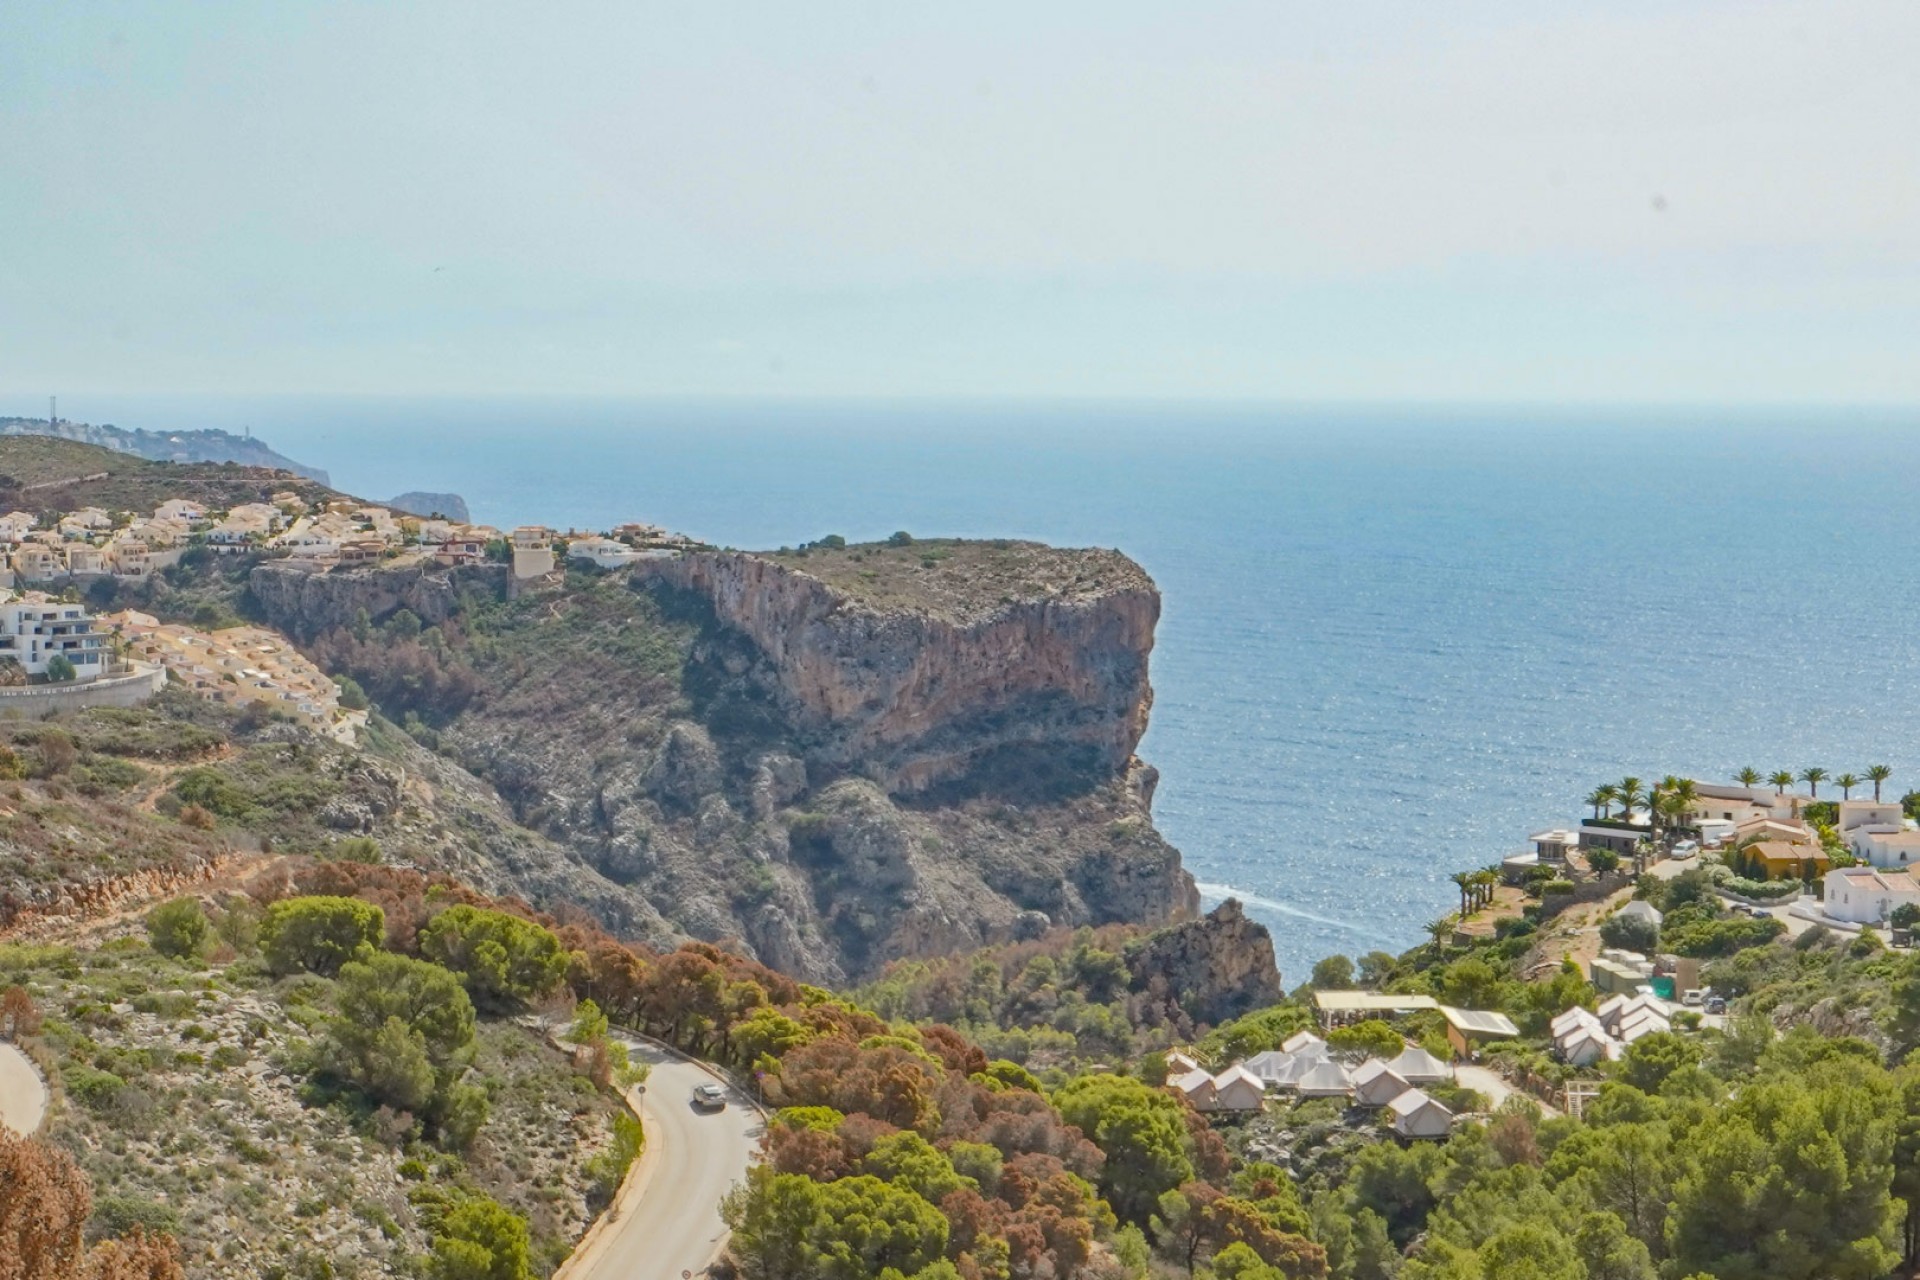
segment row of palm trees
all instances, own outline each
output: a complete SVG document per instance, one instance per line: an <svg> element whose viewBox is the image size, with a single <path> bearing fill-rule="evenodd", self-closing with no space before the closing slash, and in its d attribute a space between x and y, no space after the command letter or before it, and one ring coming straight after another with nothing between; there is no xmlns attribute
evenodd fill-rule
<svg viewBox="0 0 1920 1280"><path fill-rule="evenodd" d="M1842 789L1843 799L1850 799L1851 790L1871 782L1875 802L1881 801L1881 785L1890 778L1893 771L1889 765L1875 764L1866 768L1864 777L1847 772L1832 777L1831 782ZM1800 770L1796 780L1809 784L1811 798L1818 799L1817 789L1820 782L1829 780L1828 771L1817 767ZM1784 794L1785 788L1793 784L1797 777L1790 771L1782 770L1766 776L1765 781L1776 788L1777 794ZM1759 785L1763 777L1751 767L1740 770L1734 780L1750 787Z"/></svg>
<svg viewBox="0 0 1920 1280"><path fill-rule="evenodd" d="M1613 806L1620 805L1622 818L1631 819L1635 809L1644 805L1656 824L1683 817L1698 798L1693 780L1669 776L1648 790L1638 777L1628 776L1618 783L1599 786L1585 799L1598 820L1610 817ZM1812 766L1797 773L1784 769L1764 776L1749 766L1733 776L1743 786L1756 787L1764 780L1781 795L1797 780L1807 784L1812 798L1818 799L1818 785L1831 778L1827 770ZM1852 789L1871 783L1875 802L1880 802L1882 785L1894 771L1886 764L1870 765L1862 776L1847 772L1831 777L1832 784L1842 789L1843 799L1850 799Z"/></svg>

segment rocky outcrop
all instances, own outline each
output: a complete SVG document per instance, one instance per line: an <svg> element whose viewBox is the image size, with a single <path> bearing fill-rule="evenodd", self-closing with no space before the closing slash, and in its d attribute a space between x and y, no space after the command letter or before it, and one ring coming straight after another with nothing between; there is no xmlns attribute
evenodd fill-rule
<svg viewBox="0 0 1920 1280"><path fill-rule="evenodd" d="M750 554L701 552L642 566L646 575L706 598L720 624L746 638L765 659L764 689L799 735L811 762L866 775L893 794L909 794L960 781L992 782L986 775L1105 778L1124 772L1146 727L1151 698L1147 669L1160 602L1151 580L1117 553L1077 553L1112 558L1134 569L1117 589L1013 599L958 619L923 608L877 606L789 564Z"/></svg>
<svg viewBox="0 0 1920 1280"><path fill-rule="evenodd" d="M467 505L460 494L417 491L409 491L389 500L386 504L391 509L421 518L442 518L466 524L471 519Z"/></svg>
<svg viewBox="0 0 1920 1280"><path fill-rule="evenodd" d="M1230 898L1205 917L1175 925L1152 934L1129 951L1128 960L1134 991L1150 990L1158 984L1199 1022L1216 1025L1280 1002L1283 996L1270 935L1265 927L1248 919L1239 901Z"/></svg>
<svg viewBox="0 0 1920 1280"><path fill-rule="evenodd" d="M510 583L496 566L452 574L418 566L317 574L280 562L254 569L251 591L277 627L308 638L407 608L432 626L458 614L479 581L512 600L469 628L442 628L474 694L457 707L420 706L446 769L484 781L537 842L514 842L468 798L487 848L440 840L419 859L493 891L517 891L544 905L578 904L627 936L687 936L742 945L771 966L826 985L860 981L894 960L950 953L1081 925L1167 924L1198 914L1195 886L1151 820L1155 773L1133 756L1152 701L1146 672L1160 600L1148 575L1120 554L1011 543L841 549L804 558L696 551L609 575ZM370 801L323 815L337 829L390 829L396 820ZM377 664L390 648L376 632L354 660ZM368 689L403 687L374 670L355 674ZM448 774L431 783L443 806L457 781Z"/></svg>
<svg viewBox="0 0 1920 1280"><path fill-rule="evenodd" d="M258 565L249 576L247 586L272 626L296 638L310 639L332 629L352 627L362 612L377 621L405 607L430 626L443 622L459 608L461 589L475 583L489 590L502 590L508 578L504 565L479 565L449 570L427 563L346 571L322 571L303 561L275 560Z"/></svg>

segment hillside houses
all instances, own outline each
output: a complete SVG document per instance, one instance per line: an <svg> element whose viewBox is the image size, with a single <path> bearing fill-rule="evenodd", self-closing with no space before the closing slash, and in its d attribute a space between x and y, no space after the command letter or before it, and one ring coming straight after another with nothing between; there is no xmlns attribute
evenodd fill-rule
<svg viewBox="0 0 1920 1280"><path fill-rule="evenodd" d="M318 571L414 559L449 568L499 559L510 563L516 577L533 579L555 571L563 551L567 562L613 571L646 559L669 557L697 543L651 525L627 522L607 534L573 531L563 536L543 526L523 526L508 533L491 526L412 516L341 497L316 508L292 492L279 492L270 501L242 503L222 512L185 498L167 499L147 514L88 507L62 513L0 512L0 588L110 577L140 580L167 569L197 546L217 555L252 555L295 560Z"/></svg>
<svg viewBox="0 0 1920 1280"><path fill-rule="evenodd" d="M127 611L102 619L118 633L133 658L164 667L176 680L210 700L232 704L258 703L350 744L354 730L365 723L367 713L341 708L335 683L277 633L243 625L212 632L160 622L147 614Z"/></svg>

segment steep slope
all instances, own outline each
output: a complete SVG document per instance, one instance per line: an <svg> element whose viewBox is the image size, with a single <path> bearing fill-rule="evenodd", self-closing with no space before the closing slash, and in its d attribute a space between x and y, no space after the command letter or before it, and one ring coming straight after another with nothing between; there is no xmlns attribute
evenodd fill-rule
<svg viewBox="0 0 1920 1280"><path fill-rule="evenodd" d="M291 490L311 502L338 495L301 473L226 462L159 462L93 444L38 435L0 437L0 510L66 511L89 505L111 510L147 511L168 498L190 498L217 508L266 499L275 491Z"/></svg>
<svg viewBox="0 0 1920 1280"><path fill-rule="evenodd" d="M1151 701L1145 672L1159 600L1148 577L1118 553L1053 550L1029 544L919 544L911 548L853 548L804 560L702 551L612 576L576 573L529 585L471 573L459 581L415 569L315 575L272 562L254 569L250 594L271 622L301 638L324 665L353 674L387 712L499 790L515 816L692 937L741 939L765 963L827 983L867 976L891 959L956 951L1065 924L1176 921L1198 910L1192 882L1150 820L1154 772L1132 756ZM832 580L843 571L893 594L861 593ZM918 598L899 589L919 576Z"/></svg>
<svg viewBox="0 0 1920 1280"><path fill-rule="evenodd" d="M47 436L104 448L158 462L193 463L236 463L244 466L288 471L320 484L330 483L326 472L288 459L252 436L236 436L224 430L209 429L163 432L63 421L53 424L43 419L0 418L0 436Z"/></svg>

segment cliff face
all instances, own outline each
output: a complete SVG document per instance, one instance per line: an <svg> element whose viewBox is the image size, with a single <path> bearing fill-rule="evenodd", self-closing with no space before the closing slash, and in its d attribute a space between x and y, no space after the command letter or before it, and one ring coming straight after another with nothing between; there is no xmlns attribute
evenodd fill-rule
<svg viewBox="0 0 1920 1280"><path fill-rule="evenodd" d="M989 762L1005 772L1023 763L1105 777L1124 772L1146 727L1152 694L1146 674L1160 602L1150 580L1135 568L1116 589L1002 602L990 610L958 618L868 604L797 567L746 554L696 553L642 567L658 580L705 597L721 625L750 641L767 663L767 691L819 765L866 774L896 795L964 779ZM1123 561L1116 553L1085 553Z"/></svg>
<svg viewBox="0 0 1920 1280"><path fill-rule="evenodd" d="M273 626L298 639L309 639L332 629L353 627L361 611L372 619L384 618L405 607L430 626L446 622L459 609L461 588L473 583L493 592L508 589L508 572L504 566L482 564L449 571L429 564L345 572L316 572L314 566L293 560L275 560L257 566L248 577L248 587Z"/></svg>
<svg viewBox="0 0 1920 1280"><path fill-rule="evenodd" d="M383 569L315 576L274 563L254 570L251 591L277 627L370 666L349 668L392 718L418 713L442 755L492 785L517 819L578 862L571 880L548 867L524 891L550 904L577 901L616 928L740 942L771 966L826 984L860 980L895 958L930 956L1036 934L1055 925L1177 922L1198 912L1194 884L1150 820L1155 773L1132 756L1152 701L1146 671L1159 599L1148 577L1118 553L967 544L950 552L847 549L842 561L699 552L610 575L582 574L518 584L482 575L456 582L435 570ZM452 667L475 694L453 715L388 700ZM438 632L384 644L379 623L403 606ZM368 643L331 644L364 609L376 628ZM515 870L458 869L492 887L514 882ZM407 665L400 680L377 666L387 652Z"/></svg>
<svg viewBox="0 0 1920 1280"><path fill-rule="evenodd" d="M1133 990L1145 990L1162 983L1167 994L1178 999L1198 1021L1216 1025L1282 1001L1283 995L1270 935L1265 928L1247 918L1239 901L1230 898L1203 918L1180 923L1151 935L1128 954Z"/></svg>

